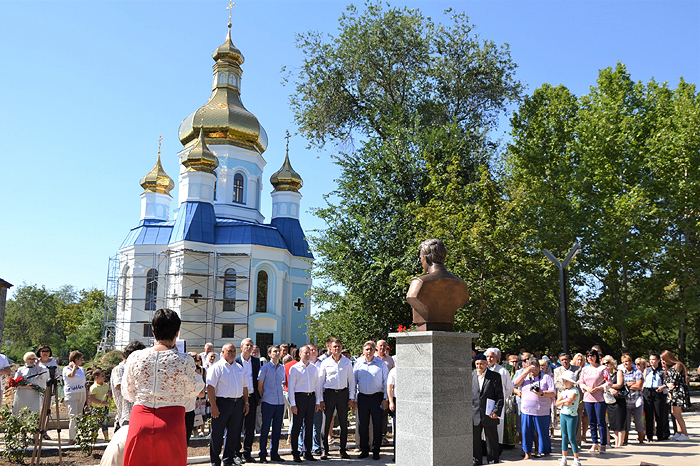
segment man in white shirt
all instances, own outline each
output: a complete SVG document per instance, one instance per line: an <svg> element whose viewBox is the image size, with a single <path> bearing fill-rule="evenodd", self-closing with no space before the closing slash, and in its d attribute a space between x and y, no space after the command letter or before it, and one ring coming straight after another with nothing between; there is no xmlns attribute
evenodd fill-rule
<svg viewBox="0 0 700 466"><path fill-rule="evenodd" d="M0 353L0 408L2 407L3 399L3 376L11 374L11 370L9 362L6 356Z"/></svg>
<svg viewBox="0 0 700 466"><path fill-rule="evenodd" d="M507 400L513 392L514 388L513 380L511 379L509 371L499 364L501 353L498 348L488 348L484 353L487 362L488 370L498 373L501 377L501 384L503 392L503 399ZM505 410L502 410L499 419L499 423L497 428L498 434L498 439L501 450L503 443Z"/></svg>
<svg viewBox="0 0 700 466"><path fill-rule="evenodd" d="M293 457L295 462L301 462L301 457L298 446L299 435L303 424L305 428L304 442L305 452L304 458L310 461L316 461L312 454L312 425L315 411L320 410L320 402L323 401L322 394L322 385L318 370L310 361L310 349L308 345L299 349L300 361L290 368L288 382L288 395L293 419L291 437Z"/></svg>
<svg viewBox="0 0 700 466"><path fill-rule="evenodd" d="M207 342L204 347L205 351L199 354L202 358L203 364L207 364L209 360L209 357L208 359L210 353L214 353L214 358L215 358L214 362L218 362L219 358L219 355L215 353L213 344L211 342Z"/></svg>
<svg viewBox="0 0 700 466"><path fill-rule="evenodd" d="M250 408L244 420L245 431L243 447L244 451L243 457L246 462L251 463L255 462L251 455L253 441L255 436L255 429L257 416L256 412L261 402L261 398L256 389L258 385L258 377L260 369L260 359L252 355L255 346L251 338L246 338L241 341L241 355L235 358L235 361L242 367L245 374L248 385L248 389Z"/></svg>
<svg viewBox="0 0 700 466"><path fill-rule="evenodd" d="M368 458L370 449L369 440L369 426L371 418L373 430L373 440L372 451L374 460L380 459L381 437L381 422L383 411L387 410L389 405L386 385L389 371L386 364L380 359L375 357L376 345L373 341L367 341L363 346L364 359L358 359L353 368L357 391L357 413L361 455L357 459Z"/></svg>
<svg viewBox="0 0 700 466"><path fill-rule="evenodd" d="M350 458L346 451L348 427L348 409L355 409L355 395L356 387L352 362L342 355L342 343L336 338L331 338L329 342L330 350L330 356L321 363L321 377L323 385L323 401L320 406L325 413L324 434L324 450L321 460L327 459L329 448L328 434L331 428L333 412L337 409L340 426L340 456L344 459Z"/></svg>
<svg viewBox="0 0 700 466"><path fill-rule="evenodd" d="M249 412L248 393L248 382L241 366L235 362L236 350L234 344L228 343L222 347L222 358L207 371L207 391L211 406L212 421L211 425L210 458L212 466L221 466L220 454L223 445L223 464L241 464L240 452L241 448L241 433L244 416ZM224 446L224 435L226 431L226 441Z"/></svg>

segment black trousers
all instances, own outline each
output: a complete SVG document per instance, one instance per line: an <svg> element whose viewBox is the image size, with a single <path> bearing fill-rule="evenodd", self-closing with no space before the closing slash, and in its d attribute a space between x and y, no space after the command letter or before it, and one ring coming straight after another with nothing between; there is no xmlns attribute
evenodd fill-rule
<svg viewBox="0 0 700 466"><path fill-rule="evenodd" d="M655 389L645 388L643 390L644 412L646 420L645 423L645 428L647 439L652 441L654 433L654 425L656 425L656 435L658 440L665 440L670 437L669 426L669 410L667 402L667 395L662 393L658 393Z"/></svg>
<svg viewBox="0 0 700 466"><path fill-rule="evenodd" d="M358 393L357 398L358 408L358 426L360 437L360 449L362 453L367 453L370 451L369 440L369 424L371 419L373 426L373 439L372 452L377 454L380 452L382 440L382 423L383 409L381 404L383 400L383 393L379 392L372 394L366 394Z"/></svg>
<svg viewBox="0 0 700 466"><path fill-rule="evenodd" d="M292 455L299 456L298 439L303 425L305 426L304 433L304 445L306 454L310 456L312 451L313 423L316 401L315 393L307 393L295 392L294 396L297 413L293 415L292 429L291 433L292 451Z"/></svg>
<svg viewBox="0 0 700 466"><path fill-rule="evenodd" d="M244 434L243 449L246 453L250 453L252 450L252 445L255 438L255 433L257 408L257 402L251 396L248 401L250 401L249 410L243 421L243 428Z"/></svg>
<svg viewBox="0 0 700 466"><path fill-rule="evenodd" d="M349 388L340 390L328 389L324 389L325 414L326 415L323 432L323 444L325 453L328 454L329 450L328 433L332 427L331 423L333 418L333 412L337 409L340 426L340 452L346 452L348 425L348 416Z"/></svg>
<svg viewBox="0 0 700 466"><path fill-rule="evenodd" d="M186 412L185 415L186 440L189 447L189 441L191 437L193 428L194 428L195 411L193 409L192 411Z"/></svg>
<svg viewBox="0 0 700 466"><path fill-rule="evenodd" d="M221 466L220 454L223 445L223 462L226 464L234 464L234 458L240 456L241 444L241 431L243 419L243 411L244 403L243 398L228 398L216 397L216 403L220 413L216 419L212 417L210 443L210 459L212 466ZM224 432L226 437L225 446L224 443Z"/></svg>
<svg viewBox="0 0 700 466"><path fill-rule="evenodd" d="M473 453L475 464L482 464L483 454L481 435L483 429L486 442L486 446L487 460L495 463L499 463L499 452L498 431L496 425L490 426L492 425L484 426L481 422L480 424L473 427Z"/></svg>

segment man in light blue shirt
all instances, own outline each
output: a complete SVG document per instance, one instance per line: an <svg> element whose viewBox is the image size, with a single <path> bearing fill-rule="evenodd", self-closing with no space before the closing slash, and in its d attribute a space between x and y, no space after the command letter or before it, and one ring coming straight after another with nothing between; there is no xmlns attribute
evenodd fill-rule
<svg viewBox="0 0 700 466"><path fill-rule="evenodd" d="M259 458L262 463L267 462L267 440L271 422L272 428L270 455L272 461L281 461L278 451L285 405L283 384L285 380L285 368L279 361L281 353L280 346L275 345L268 347L269 362L261 367L258 377L258 390L262 397L262 426L260 434L260 449Z"/></svg>
<svg viewBox="0 0 700 466"><path fill-rule="evenodd" d="M369 423L371 417L373 426L373 440L372 451L374 460L378 460L381 446L382 432L382 413L388 408L387 381L389 371L386 364L380 359L375 357L376 347L374 341L368 341L363 346L364 359L357 360L353 370L357 390L358 427L360 435L360 448L361 452L359 459L369 457Z"/></svg>

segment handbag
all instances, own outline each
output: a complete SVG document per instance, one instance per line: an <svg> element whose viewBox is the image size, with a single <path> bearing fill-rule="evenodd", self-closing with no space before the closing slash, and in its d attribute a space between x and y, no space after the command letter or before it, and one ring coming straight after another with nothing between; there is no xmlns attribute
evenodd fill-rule
<svg viewBox="0 0 700 466"><path fill-rule="evenodd" d="M616 404L617 401L615 397L609 390L605 390L603 394L604 398L604 401L608 404Z"/></svg>
<svg viewBox="0 0 700 466"><path fill-rule="evenodd" d="M518 409L517 402L517 396L513 394L507 398L505 405L505 413L506 415L510 415L517 414Z"/></svg>
<svg viewBox="0 0 700 466"><path fill-rule="evenodd" d="M629 388L625 385L624 384L622 388L618 389L618 393L616 397L618 400L622 400L627 398L630 396L630 392Z"/></svg>

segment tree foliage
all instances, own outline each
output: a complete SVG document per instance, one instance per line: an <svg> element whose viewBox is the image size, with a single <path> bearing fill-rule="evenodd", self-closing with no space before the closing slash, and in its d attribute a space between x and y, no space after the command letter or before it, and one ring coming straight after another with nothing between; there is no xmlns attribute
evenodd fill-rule
<svg viewBox="0 0 700 466"><path fill-rule="evenodd" d="M95 289L77 291L72 287L67 285L53 291L36 285L23 284L14 290L13 298L7 301L3 351L12 359L21 360L24 353L45 344L51 346L54 354L66 358L69 352L76 349L82 351L87 361L95 355L102 330L105 296L103 291Z"/></svg>
<svg viewBox="0 0 700 466"><path fill-rule="evenodd" d="M306 56L295 78L295 92L291 100L300 132L319 148L331 143L342 149L332 156L341 170L336 189L326 196L327 206L314 211L328 226L311 240L319 259L315 267L315 278L323 284L314 288L314 300L327 308L309 324L312 335L322 340L331 335L341 337L358 349L365 338L383 338L401 324L410 324L411 312L404 299L410 277L420 272L417 250L421 228L415 216L415 208L426 205L433 194L427 188L435 174L448 169L466 183L479 180L478 167L486 163L495 146L487 136L506 104L518 98L522 86L512 77L515 69L507 48L479 38L465 15L446 12L447 24L437 24L416 10L368 3L362 11L351 5L341 17L337 38L314 32L298 35L297 44ZM427 156L434 158L429 170Z"/></svg>
<svg viewBox="0 0 700 466"><path fill-rule="evenodd" d="M698 253L697 242L699 184L690 167L698 167L698 108L695 88L681 81L676 91L652 81L646 84L632 81L624 65L618 63L616 67L601 70L596 84L589 93L577 98L564 87L542 86L526 99L511 120L513 141L509 146L506 159L508 190L522 193L523 219L533 232L531 242L535 249L548 248L563 258L574 242L580 240L584 246L569 270L577 291L574 297L579 307L577 318L583 329L594 330L616 351L643 351L669 346L685 357L688 326L697 314Z"/></svg>

